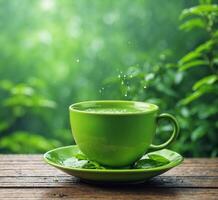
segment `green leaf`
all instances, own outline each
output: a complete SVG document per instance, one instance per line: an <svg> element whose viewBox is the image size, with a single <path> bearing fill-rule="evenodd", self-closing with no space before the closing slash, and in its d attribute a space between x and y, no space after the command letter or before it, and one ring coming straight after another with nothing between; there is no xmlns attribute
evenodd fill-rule
<svg viewBox="0 0 218 200"><path fill-rule="evenodd" d="M13 132L11 135L1 138L0 143L0 148L5 150L6 152L8 151L14 153L37 153L41 152L42 153L49 150L54 148L58 146L60 146L60 144L57 140L49 139L46 138L40 135L24 131L15 131L17 132Z"/></svg>
<svg viewBox="0 0 218 200"><path fill-rule="evenodd" d="M158 167L169 163L170 161L166 158L163 156L153 153L151 153L147 154L147 156L149 158L144 158L136 162L133 166L133 168L134 168L141 169L139 168L145 169L149 168Z"/></svg>
<svg viewBox="0 0 218 200"><path fill-rule="evenodd" d="M82 153L79 153L73 156L73 157L77 159L77 161L74 161L74 167L76 166L81 168L92 169L105 169L105 168L96 162L94 161L89 160L87 156ZM88 161L86 162L79 162L81 161Z"/></svg>
<svg viewBox="0 0 218 200"><path fill-rule="evenodd" d="M207 134L207 127L205 126L200 126L194 130L191 135L191 139L192 141L196 141L201 138L205 135Z"/></svg>
<svg viewBox="0 0 218 200"><path fill-rule="evenodd" d="M19 84L17 85L11 89L11 93L14 95L23 95L32 96L35 92L35 91L32 87L28 86L25 84Z"/></svg>
<svg viewBox="0 0 218 200"><path fill-rule="evenodd" d="M179 60L179 65L181 65L194 59L201 57L201 53L199 52L193 51L187 54L182 58Z"/></svg>
<svg viewBox="0 0 218 200"><path fill-rule="evenodd" d="M185 22L181 25L180 26L179 28L182 30L189 31L193 29L194 28L205 28L206 26L205 22L201 19L199 18L197 19L191 19Z"/></svg>
<svg viewBox="0 0 218 200"><path fill-rule="evenodd" d="M193 87L193 90L196 90L204 85L211 85L218 80L218 76L216 75L211 75L206 77L205 77L196 82Z"/></svg>
<svg viewBox="0 0 218 200"><path fill-rule="evenodd" d="M192 51L184 56L183 58L179 60L178 64L182 67L182 65L188 63L188 62L194 64L194 66L196 62L196 65L201 64L208 64L208 62L203 60L198 59L201 57L202 57L202 53L211 51L211 50L213 47L215 43L215 41L214 40L210 40L200 45L193 51ZM195 63L190 62L188 61L192 61Z"/></svg>
<svg viewBox="0 0 218 200"><path fill-rule="evenodd" d="M206 52L210 51L215 43L215 41L214 40L210 40L198 46L198 47L194 50L199 53Z"/></svg>
<svg viewBox="0 0 218 200"><path fill-rule="evenodd" d="M40 107L51 108L55 108L56 106L56 102L55 102L51 100L43 99L43 97L42 97L38 96L40 97L35 98L35 102L34 100L35 106Z"/></svg>
<svg viewBox="0 0 218 200"><path fill-rule="evenodd" d="M136 162L133 166L133 168L140 169L145 169L157 167L162 166L169 163L169 160L165 158L163 160L163 157L159 155L155 155L153 153L154 157L153 155L152 160L148 154L149 158L150 159L144 158L146 159L142 159Z"/></svg>
<svg viewBox="0 0 218 200"><path fill-rule="evenodd" d="M213 58L213 61L212 62L217 65L218 65L218 57Z"/></svg>
<svg viewBox="0 0 218 200"><path fill-rule="evenodd" d="M56 103L55 102L50 100L44 99L44 97L36 95L36 94L33 96L29 96L21 94L15 94L4 100L2 104L7 107L23 106L26 107L39 107L50 108L54 108L56 107Z"/></svg>
<svg viewBox="0 0 218 200"><path fill-rule="evenodd" d="M106 168L102 166L96 162L92 161L89 161L83 165L82 168L89 169L104 169Z"/></svg>
<svg viewBox="0 0 218 200"><path fill-rule="evenodd" d="M21 96L19 95L17 96L12 96L6 99L2 102L2 105L7 106L5 107L22 106L31 107L33 104L32 99L25 96Z"/></svg>
<svg viewBox="0 0 218 200"><path fill-rule="evenodd" d="M158 167L162 165L163 165L163 164L154 160L150 159L142 159L138 161L134 164L133 168L140 169L144 169Z"/></svg>
<svg viewBox="0 0 218 200"><path fill-rule="evenodd" d="M197 90L188 96L184 99L180 101L181 106L182 105L186 105L199 98L206 93L216 92L216 88L215 88L210 85L204 85L204 87L201 87Z"/></svg>
<svg viewBox="0 0 218 200"><path fill-rule="evenodd" d="M164 157L163 156L152 153L148 154L147 156L150 158L142 159L136 162L133 166L133 168L148 168L161 166L169 163L170 161ZM77 160L78 161L74 161L74 167L76 166L81 168L92 169L105 169L105 167L101 166L101 165L94 161L88 160L88 159L84 154L80 153L79 153L74 156ZM88 162L80 162L81 160L86 161Z"/></svg>
<svg viewBox="0 0 218 200"><path fill-rule="evenodd" d="M160 155L152 153L148 154L148 157L153 160L161 163L166 164L170 162L168 159Z"/></svg>
<svg viewBox="0 0 218 200"><path fill-rule="evenodd" d="M155 78L155 74L153 73L149 73L147 74L146 74L144 78L146 81L150 81L154 79Z"/></svg>
<svg viewBox="0 0 218 200"><path fill-rule="evenodd" d="M72 158L67 159L63 162L60 163L68 167L79 168L83 168L83 166L89 161L85 160L79 160L74 157L70 157ZM56 162L57 162L61 161L58 159L57 160ZM57 155L57 159L59 157Z"/></svg>
<svg viewBox="0 0 218 200"><path fill-rule="evenodd" d="M196 91L190 95L186 97L186 98L180 101L181 105L186 105L197 99L204 94L202 92L197 90L198 91Z"/></svg>
<svg viewBox="0 0 218 200"><path fill-rule="evenodd" d="M218 6L214 4L215 5L211 5L207 4L208 5L200 5L190 8L184 9L182 12L180 16L180 19L183 19L189 16L191 16L195 15L200 16L204 14L212 13L213 12L217 12L218 10Z"/></svg>
<svg viewBox="0 0 218 200"><path fill-rule="evenodd" d="M216 38L218 37L218 30L213 33L213 37Z"/></svg>
<svg viewBox="0 0 218 200"><path fill-rule="evenodd" d="M196 67L204 65L208 65L208 61L202 60L195 60L184 64L180 66L180 70L183 71L193 67Z"/></svg>
<svg viewBox="0 0 218 200"><path fill-rule="evenodd" d="M88 160L87 156L81 153L79 153L74 156L74 157L78 159L79 160Z"/></svg>

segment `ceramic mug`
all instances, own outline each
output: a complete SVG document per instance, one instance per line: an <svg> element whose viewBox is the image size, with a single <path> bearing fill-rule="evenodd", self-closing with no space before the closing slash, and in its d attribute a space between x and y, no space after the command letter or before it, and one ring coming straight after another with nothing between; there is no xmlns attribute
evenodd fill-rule
<svg viewBox="0 0 218 200"><path fill-rule="evenodd" d="M72 132L76 143L80 149L89 159L97 162L103 165L111 167L121 167L130 165L143 156L147 150L157 150L165 148L175 140L179 131L179 126L176 119L172 115L165 113L158 115L158 111L159 109L157 105L143 102L127 101L88 101L84 102L76 103L69 107L70 113L70 120ZM169 139L162 144L158 145L151 144L154 138L158 120L166 119L170 121L173 127L172 133ZM104 109L108 110L109 107L112 112L104 112ZM125 112L118 112L123 109Z"/></svg>

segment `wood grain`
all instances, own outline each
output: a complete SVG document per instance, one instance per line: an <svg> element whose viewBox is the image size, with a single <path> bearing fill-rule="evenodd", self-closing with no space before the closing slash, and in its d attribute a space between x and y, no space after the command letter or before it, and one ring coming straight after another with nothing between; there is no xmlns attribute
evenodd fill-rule
<svg viewBox="0 0 218 200"><path fill-rule="evenodd" d="M151 188L141 190L141 189L136 187L132 188L128 187L129 188L102 187L86 186L81 187L63 188L42 188L8 189L0 189L0 199L21 199L25 200L34 199L41 199L45 200L50 199L76 199L74 200L81 199L90 199L88 200L96 199L119 200L117 199L128 200L126 199L137 200L147 199L152 200L160 200L158 199L165 200L173 199L180 200L200 200L198 199L207 200L217 200L218 194L218 190L210 189L196 189L184 188L186 189L172 188L167 189L159 188L155 188L151 189Z"/></svg>
<svg viewBox="0 0 218 200"><path fill-rule="evenodd" d="M139 185L118 185L114 186L110 185L97 185L87 184L74 177L68 175L46 164L43 160L41 155L0 155L0 199L73 199L140 199L194 199L214 199L218 200L218 158L209 159L205 158L186 159L181 165L171 170L160 176L154 178L149 181Z"/></svg>
<svg viewBox="0 0 218 200"><path fill-rule="evenodd" d="M51 176L39 177L35 176L37 177L0 177L0 188L9 188L30 187L55 187L66 188L71 187L74 185L83 184L83 182L78 179L74 177L68 176ZM181 188L218 188L218 177L207 177L201 176L203 177L187 176L161 176L153 178L149 181L142 184L140 184L146 187L167 188L171 187L172 188L180 187Z"/></svg>
<svg viewBox="0 0 218 200"><path fill-rule="evenodd" d="M43 157L40 155L31 155L33 156L27 155L18 155L20 156L14 155L0 155L0 177L3 176L8 176L10 173L10 176L53 176L53 175L57 176L61 176L65 175L64 173L48 165L43 161ZM165 173L166 176L218 176L218 159L185 159L185 161L179 166Z"/></svg>

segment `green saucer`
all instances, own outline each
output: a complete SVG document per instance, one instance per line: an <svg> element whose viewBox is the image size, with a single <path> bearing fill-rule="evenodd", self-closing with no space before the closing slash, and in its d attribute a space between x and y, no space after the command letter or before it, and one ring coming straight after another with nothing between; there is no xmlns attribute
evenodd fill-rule
<svg viewBox="0 0 218 200"><path fill-rule="evenodd" d="M173 151L166 149L161 150L150 153L146 155L152 154L159 155L169 160L169 163L160 166L147 168L133 169L93 169L85 169L77 166L76 161L75 155L81 152L77 146L77 145L62 147L49 151L44 154L44 160L49 164L71 175L79 178L86 181L98 182L123 183L136 182L140 182L144 181L161 174L178 165L183 161L183 157L179 154Z"/></svg>

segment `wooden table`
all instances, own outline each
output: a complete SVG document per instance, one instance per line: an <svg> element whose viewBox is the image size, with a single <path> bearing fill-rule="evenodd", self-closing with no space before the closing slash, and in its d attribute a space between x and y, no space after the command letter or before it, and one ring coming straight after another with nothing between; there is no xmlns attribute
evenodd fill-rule
<svg viewBox="0 0 218 200"><path fill-rule="evenodd" d="M139 185L108 186L106 185L90 185L82 182L76 178L68 175L44 163L42 159L42 155L0 155L0 199L21 199L25 200L34 199L112 199L136 199L140 200L145 199L168 199L166 200L172 199L205 200L214 199L218 200L218 158L210 159L187 159L179 166L158 177L157 177L146 183Z"/></svg>

